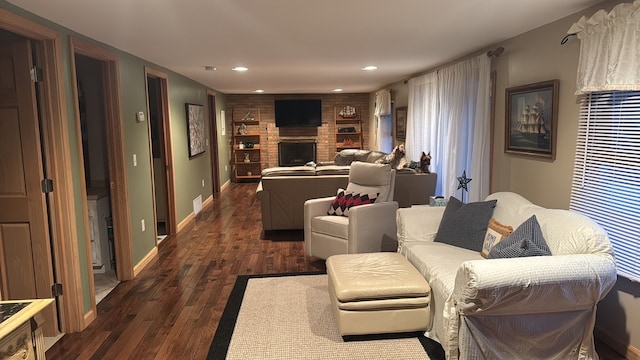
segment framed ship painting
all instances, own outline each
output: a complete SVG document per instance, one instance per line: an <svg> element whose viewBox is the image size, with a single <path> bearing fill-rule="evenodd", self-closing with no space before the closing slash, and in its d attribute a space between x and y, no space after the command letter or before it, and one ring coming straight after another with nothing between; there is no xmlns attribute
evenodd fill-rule
<svg viewBox="0 0 640 360"><path fill-rule="evenodd" d="M506 89L505 138L505 152L509 153L527 155L555 160L557 131L558 94L559 81L556 79L537 83L509 88Z"/></svg>

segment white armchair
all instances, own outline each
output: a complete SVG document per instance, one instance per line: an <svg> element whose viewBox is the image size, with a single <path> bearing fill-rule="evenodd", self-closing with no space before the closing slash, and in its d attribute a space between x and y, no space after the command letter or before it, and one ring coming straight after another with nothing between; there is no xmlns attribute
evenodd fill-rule
<svg viewBox="0 0 640 360"><path fill-rule="evenodd" d="M395 251L397 247L395 213L398 208L398 203L393 200L395 181L395 171L387 164L379 164L360 162L353 162L350 167L349 180L346 191L357 193L379 193L375 203L350 207L348 216L327 215L335 196L323 198L306 200L304 207L304 249L306 255L326 259L331 255L353 253L364 253L384 251Z"/></svg>

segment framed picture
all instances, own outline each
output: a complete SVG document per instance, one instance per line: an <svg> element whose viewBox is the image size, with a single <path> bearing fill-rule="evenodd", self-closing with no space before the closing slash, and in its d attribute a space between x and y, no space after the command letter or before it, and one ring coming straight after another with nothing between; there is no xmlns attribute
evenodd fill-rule
<svg viewBox="0 0 640 360"><path fill-rule="evenodd" d="M189 152L190 159L205 152L205 128L204 109L202 105L185 103L187 119Z"/></svg>
<svg viewBox="0 0 640 360"><path fill-rule="evenodd" d="M405 140L406 136L407 116L407 108L408 107L405 106L396 108L396 116L395 123L396 135L396 139L401 140Z"/></svg>
<svg viewBox="0 0 640 360"><path fill-rule="evenodd" d="M535 156L555 160L557 132L558 94L559 81L556 79L548 81L508 88L506 89L505 138L505 152L510 153Z"/></svg>

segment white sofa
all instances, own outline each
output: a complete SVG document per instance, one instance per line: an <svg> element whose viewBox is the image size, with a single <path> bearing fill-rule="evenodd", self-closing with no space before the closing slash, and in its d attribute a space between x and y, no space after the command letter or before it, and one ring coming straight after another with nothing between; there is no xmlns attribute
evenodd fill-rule
<svg viewBox="0 0 640 360"><path fill-rule="evenodd" d="M613 252L606 232L591 219L569 210L547 209L535 205L517 194L503 192L490 195L487 200L496 199L497 203L492 216L501 223L515 228L532 215L536 215L543 235L552 255L501 259L486 259L478 252L434 241L445 207L423 206L397 210L398 252L404 256L419 270L431 287L431 323L426 335L442 344L448 359L599 359L594 347L593 336L597 304L615 284L616 274Z"/></svg>

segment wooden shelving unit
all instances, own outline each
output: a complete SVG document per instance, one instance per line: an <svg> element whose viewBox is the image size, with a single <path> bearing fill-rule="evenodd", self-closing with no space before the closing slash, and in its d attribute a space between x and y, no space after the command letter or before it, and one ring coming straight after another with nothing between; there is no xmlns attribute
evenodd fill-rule
<svg viewBox="0 0 640 360"><path fill-rule="evenodd" d="M334 106L334 114L336 134L336 143L335 147L337 152L344 149L361 149L363 141L362 135L362 121L360 109L361 108L349 105Z"/></svg>
<svg viewBox="0 0 640 360"><path fill-rule="evenodd" d="M256 180L260 180L262 168L261 155L260 112L258 107L239 107L232 109L233 140L232 143L232 165L234 169L234 175L235 181ZM246 133L240 133L238 129L244 125Z"/></svg>

